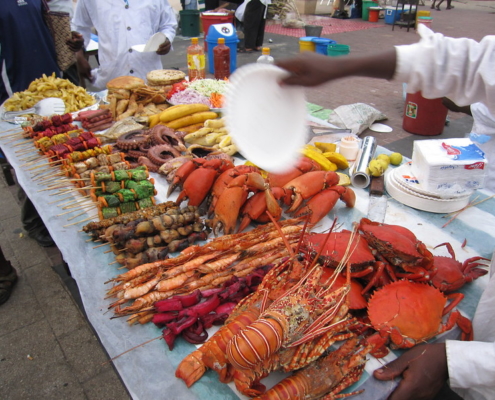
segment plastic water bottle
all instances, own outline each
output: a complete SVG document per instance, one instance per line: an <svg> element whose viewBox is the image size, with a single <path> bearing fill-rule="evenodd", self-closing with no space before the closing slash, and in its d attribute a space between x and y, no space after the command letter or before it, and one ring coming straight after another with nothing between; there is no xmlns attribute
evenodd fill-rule
<svg viewBox="0 0 495 400"><path fill-rule="evenodd" d="M262 55L257 59L257 63L266 64L274 64L274 59L271 55L270 57L270 48L266 47L263 47L262 50Z"/></svg>
<svg viewBox="0 0 495 400"><path fill-rule="evenodd" d="M187 49L188 76L190 81L197 79L203 79L206 77L205 62L205 56L203 47L198 44L198 38L194 36L191 40L191 45Z"/></svg>
<svg viewBox="0 0 495 400"><path fill-rule="evenodd" d="M215 79L222 80L230 76L230 48L225 45L225 38L218 38L217 42L218 44L213 48L214 68L214 73Z"/></svg>

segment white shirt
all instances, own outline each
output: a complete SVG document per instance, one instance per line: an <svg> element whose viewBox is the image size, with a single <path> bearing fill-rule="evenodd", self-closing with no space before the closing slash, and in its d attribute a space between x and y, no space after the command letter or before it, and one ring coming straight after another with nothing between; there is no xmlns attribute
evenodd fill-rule
<svg viewBox="0 0 495 400"><path fill-rule="evenodd" d="M130 48L134 45L145 44L154 33L162 32L172 42L175 37L177 26L177 22L174 11L166 0L78 0L72 22L72 29L84 35L85 47L89 43L92 26L96 29L98 36L98 51L100 66L92 71L94 86L100 89L104 89L108 81L114 78L127 75L136 76L144 79L149 71L163 68L160 55L153 52L139 53Z"/></svg>
<svg viewBox="0 0 495 400"><path fill-rule="evenodd" d="M422 38L419 43L408 46L397 46L397 65L394 79L407 83L407 90L412 93L421 90L424 97L429 98L449 97L458 105L467 105L482 101L495 115L495 36L487 36L480 42L464 38L459 39L447 38L440 34L434 33L423 25L419 25L418 30ZM466 399L487 400L495 399L495 278L492 274L489 283L482 295L473 320L474 342L466 342L447 340L446 345L450 386ZM495 164L495 155L492 148L491 154L487 154L488 161ZM492 261L491 273L495 268L494 261Z"/></svg>
<svg viewBox="0 0 495 400"><path fill-rule="evenodd" d="M465 38L458 39L445 37L441 34L433 32L421 23L417 29L421 36L420 42L412 45L396 46L397 56L397 64L394 79L408 84L407 89L408 93L414 93L420 90L425 98L431 98L448 97L461 107L482 101L495 115L495 35L485 36L480 42Z"/></svg>

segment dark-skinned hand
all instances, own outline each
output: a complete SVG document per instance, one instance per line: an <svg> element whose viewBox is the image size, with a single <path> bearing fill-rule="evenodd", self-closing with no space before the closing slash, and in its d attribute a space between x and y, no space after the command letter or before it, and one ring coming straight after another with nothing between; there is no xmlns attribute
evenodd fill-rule
<svg viewBox="0 0 495 400"><path fill-rule="evenodd" d="M76 52L77 52L82 49L84 45L84 41L83 37L80 33L73 31L71 33L71 39L66 40L66 43L71 50L71 51Z"/></svg>
<svg viewBox="0 0 495 400"><path fill-rule="evenodd" d="M291 73L288 77L282 80L282 84L306 86L310 87L319 85L329 80L340 77L342 74L341 70L338 66L338 62L331 57L327 57L313 52L305 52L293 58L276 61L277 66L286 70Z"/></svg>
<svg viewBox="0 0 495 400"><path fill-rule="evenodd" d="M397 377L402 377L402 379L393 393L389 396L388 400L429 400L434 398L444 385L448 378L448 370L445 343L436 343L416 346L406 352L398 358L380 369L375 370L373 374L376 379L381 380L392 380Z"/></svg>
<svg viewBox="0 0 495 400"><path fill-rule="evenodd" d="M77 67L79 75L86 79L87 79L91 81L92 79L91 71L91 67L82 50L76 53Z"/></svg>
<svg viewBox="0 0 495 400"><path fill-rule="evenodd" d="M160 45L157 50L156 53L160 55L167 55L171 48L171 43L167 37L166 40L161 44Z"/></svg>

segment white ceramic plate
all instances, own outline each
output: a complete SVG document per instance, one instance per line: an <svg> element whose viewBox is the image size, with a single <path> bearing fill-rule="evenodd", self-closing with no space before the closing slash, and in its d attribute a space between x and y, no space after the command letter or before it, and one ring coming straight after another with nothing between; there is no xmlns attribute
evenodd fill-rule
<svg viewBox="0 0 495 400"><path fill-rule="evenodd" d="M370 127L369 129L375 132L379 132L383 133L392 132L393 128L389 126L381 123L373 123Z"/></svg>
<svg viewBox="0 0 495 400"><path fill-rule="evenodd" d="M266 171L281 172L291 168L298 157L298 150L305 144L307 131L306 122L306 102L303 87L280 86L279 81L288 74L285 70L270 64L248 64L236 70L230 77L230 85L226 94L223 110L227 120L227 126L233 140L242 155L247 159Z"/></svg>

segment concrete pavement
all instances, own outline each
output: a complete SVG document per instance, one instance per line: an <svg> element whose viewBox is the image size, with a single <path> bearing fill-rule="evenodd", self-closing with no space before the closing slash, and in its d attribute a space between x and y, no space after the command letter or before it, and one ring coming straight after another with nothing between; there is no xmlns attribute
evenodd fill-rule
<svg viewBox="0 0 495 400"><path fill-rule="evenodd" d="M11 260L19 275L19 280L10 300L0 307L0 399L70 399L74 400L125 399L130 397L111 363L105 363L107 356L83 313L76 284L71 278L56 248L41 248L23 233L20 218L20 208L16 186L8 187L1 176L0 182L0 241L6 257ZM402 131L402 84L395 82L387 82L364 78L350 78L308 90L308 100L325 108L334 108L340 105L362 102L372 105L388 116L387 124L393 127L393 132L386 134L376 134L380 144L410 156L412 140L422 138ZM454 10L433 11L433 30L455 37L464 36L478 40L488 34L493 34L495 1L453 1ZM417 41L415 30L395 29L379 20L381 27L372 29L337 34L331 37L339 43L348 44L353 54L371 52ZM277 59L298 53L298 38L271 34L264 37L271 40L272 55ZM185 51L190 39L178 36L174 43L175 53L164 58L164 66L185 69ZM462 136L472 124L470 117L452 114L450 125L445 129L444 136ZM238 54L238 65L254 62L259 55ZM317 13L329 14L325 2L318 5ZM419 8L428 10L430 4Z"/></svg>

